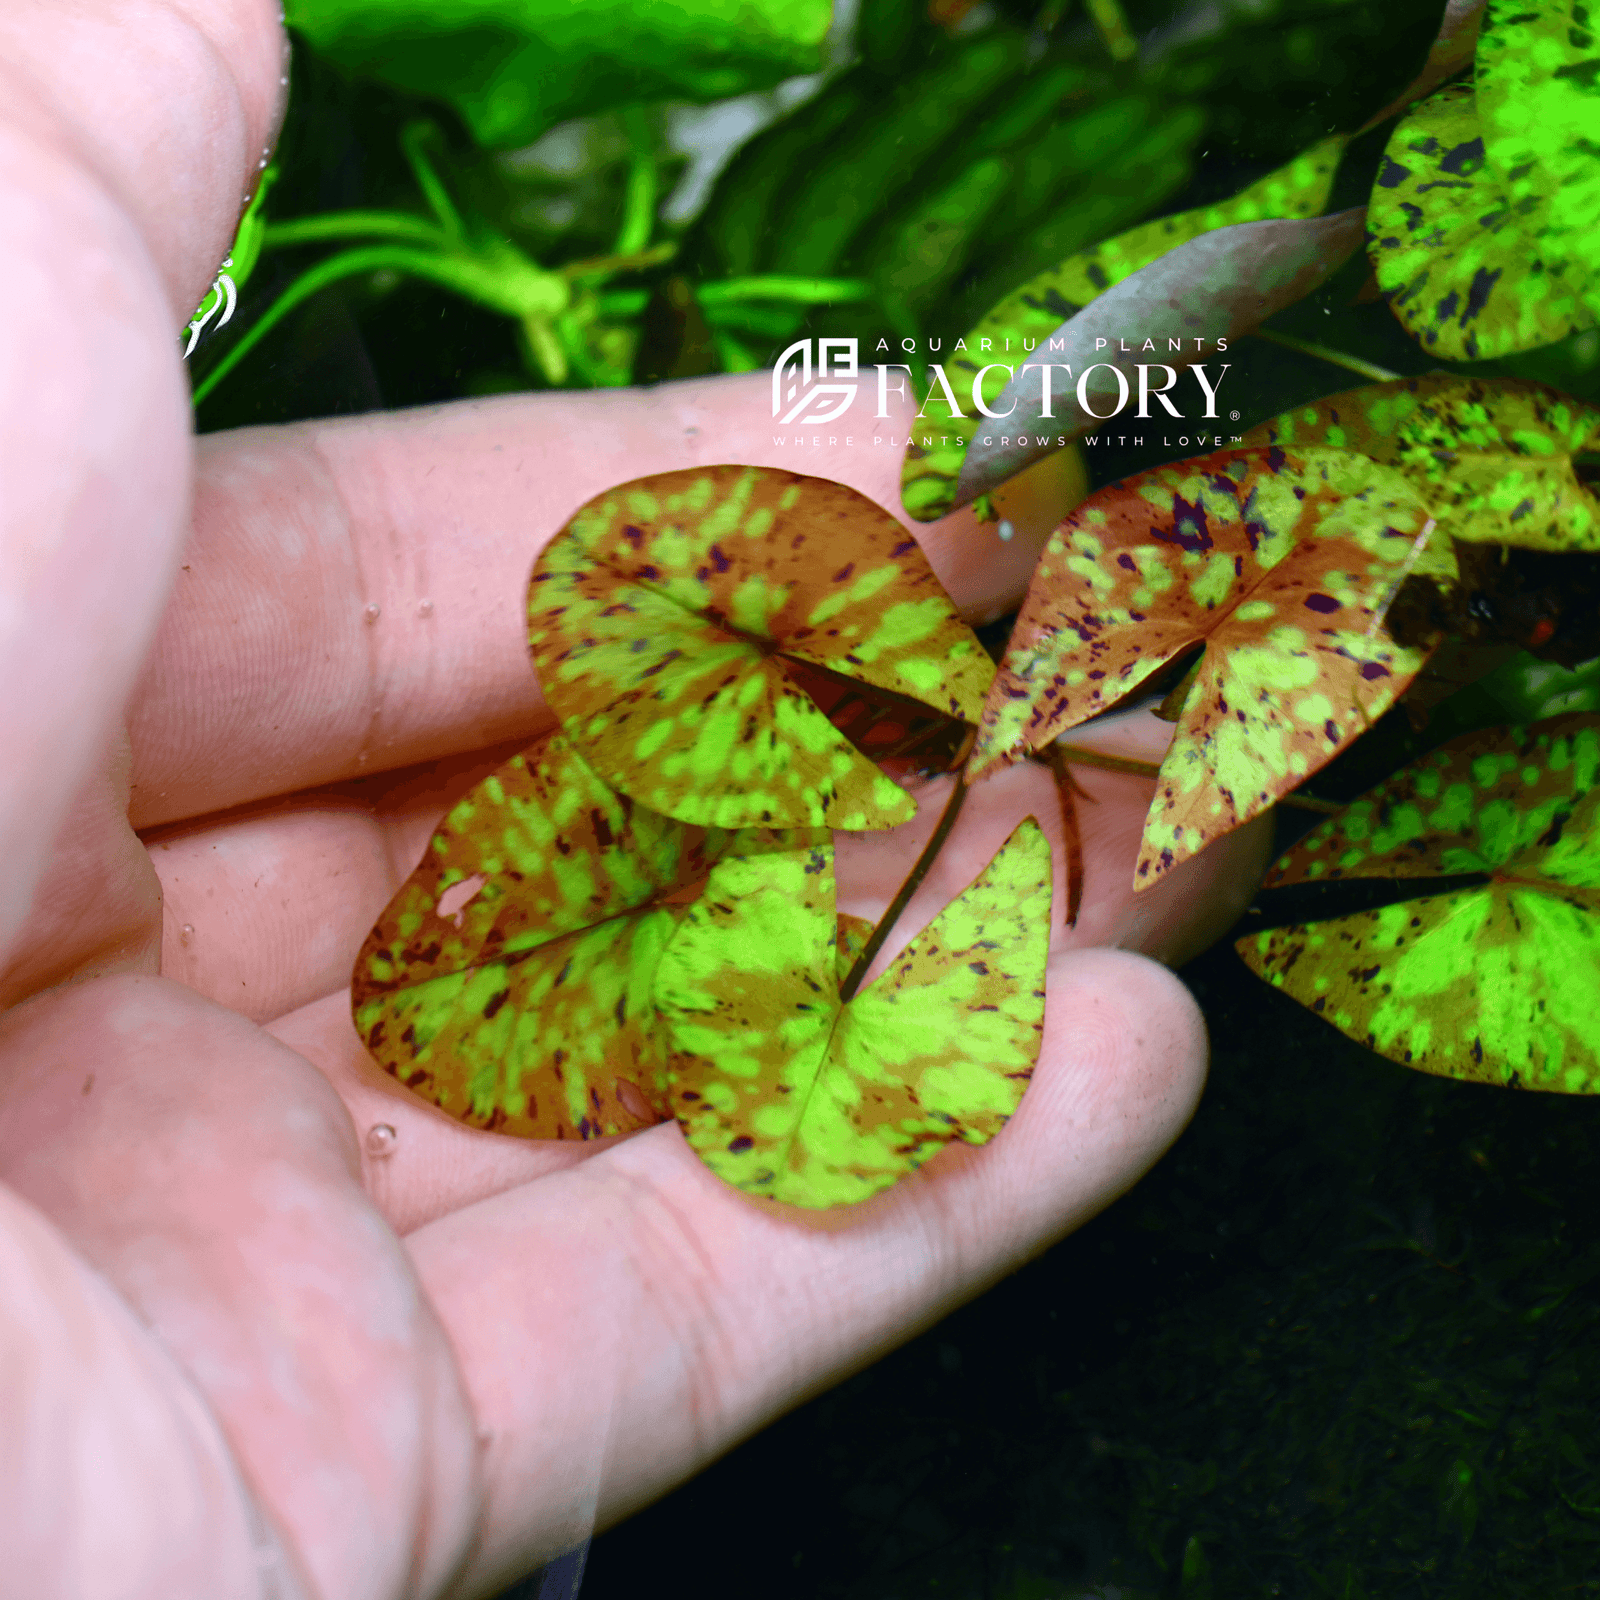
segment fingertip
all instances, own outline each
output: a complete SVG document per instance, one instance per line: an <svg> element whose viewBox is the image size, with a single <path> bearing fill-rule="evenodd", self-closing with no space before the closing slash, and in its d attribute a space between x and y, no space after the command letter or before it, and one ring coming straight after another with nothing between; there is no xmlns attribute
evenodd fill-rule
<svg viewBox="0 0 1600 1600"><path fill-rule="evenodd" d="M1122 948L1066 950L1052 962L1050 981L1052 1002L1073 1013L1072 1034L1076 1052L1106 1069L1117 1068L1119 1092L1138 1091L1170 1107L1177 1120L1173 1138L1193 1113L1205 1081L1209 1049L1205 1018L1191 991L1169 967L1149 956Z"/></svg>

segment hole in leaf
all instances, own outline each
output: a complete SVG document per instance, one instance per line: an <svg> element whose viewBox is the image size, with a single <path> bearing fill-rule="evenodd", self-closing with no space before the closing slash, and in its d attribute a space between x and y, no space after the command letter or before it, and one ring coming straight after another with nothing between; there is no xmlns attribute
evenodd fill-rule
<svg viewBox="0 0 1600 1600"><path fill-rule="evenodd" d="M440 919L451 920L459 929L465 908L489 880L485 874L477 873L452 885L439 896L435 910Z"/></svg>

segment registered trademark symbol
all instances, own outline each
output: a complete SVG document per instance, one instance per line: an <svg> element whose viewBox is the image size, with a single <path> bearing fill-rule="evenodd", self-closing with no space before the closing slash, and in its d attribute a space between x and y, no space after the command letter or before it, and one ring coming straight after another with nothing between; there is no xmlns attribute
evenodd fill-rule
<svg viewBox="0 0 1600 1600"><path fill-rule="evenodd" d="M1236 410L1230 412L1230 419L1236 421L1240 419L1241 413Z"/></svg>

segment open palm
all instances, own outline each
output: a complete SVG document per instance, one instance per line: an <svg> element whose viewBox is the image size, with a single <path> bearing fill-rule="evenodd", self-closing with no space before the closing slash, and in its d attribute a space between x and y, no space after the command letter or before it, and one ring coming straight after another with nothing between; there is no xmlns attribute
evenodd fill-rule
<svg viewBox="0 0 1600 1600"><path fill-rule="evenodd" d="M0 933L13 936L0 977L0 1546L17 1553L19 1593L171 1597L276 1594L336 1599L483 1592L659 1495L765 1421L874 1359L1032 1256L1123 1191L1169 1142L1192 1109L1204 1063L1203 1033L1192 1002L1163 968L1221 933L1253 890L1265 849L1260 827L1242 831L1136 898L1130 872L1150 785L1120 774L1081 770L1086 877L1082 916L1056 929L1044 1042L1032 1087L1015 1117L988 1148L948 1150L895 1189L841 1213L802 1214L740 1196L699 1165L673 1124L583 1146L530 1144L460 1128L402 1089L372 1064L348 1016L347 977L356 949L455 796L550 724L524 646L522 604L529 567L582 501L614 483L674 467L742 460L848 481L892 508L899 460L888 449L774 447L764 380L713 380L653 392L513 399L202 440L185 513L169 303L187 304L205 242L150 244L149 282L124 308L122 345L71 350L90 380L109 361L126 380L105 405L136 408L95 521L65 520L55 555L76 565L58 607L42 583L19 628L0 641L15 689L4 715L17 759L3 777L17 899ZM1050 475L1012 490L1017 537L1004 546L964 513L918 531L937 573L975 620L999 613L1024 585L1038 543L1064 508ZM1024 814L1056 828L1053 779L1024 765L980 784L879 964L973 878ZM940 782L926 785L918 818L892 834L841 837L840 908L873 917L893 895L940 811ZM4 445L14 482L88 481L86 447L59 420L53 457ZM120 221L94 178L62 226L94 239ZM1095 734L1123 753L1152 755L1168 731L1149 717ZM52 154L39 129L24 129L23 152ZM14 540L0 551L25 576L28 551ZM29 398L9 391L0 403L22 418ZM171 598L144 653L165 580Z"/></svg>

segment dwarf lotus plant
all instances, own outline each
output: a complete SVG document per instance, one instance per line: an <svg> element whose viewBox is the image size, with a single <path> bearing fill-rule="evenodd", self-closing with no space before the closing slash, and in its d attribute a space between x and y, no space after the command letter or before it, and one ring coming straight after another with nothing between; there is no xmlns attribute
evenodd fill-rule
<svg viewBox="0 0 1600 1600"><path fill-rule="evenodd" d="M1337 813L1278 865L1268 890L1388 882L1391 903L1268 918L1239 947L1259 974L1365 1044L1419 1070L1567 1093L1600 1089L1600 689L1600 501L1590 487L1600 412L1541 383L1469 372L1406 377L1299 342L1377 382L1294 407L1215 454L1159 466L1097 491L1047 541L1000 660L992 661L899 521L842 484L736 464L621 483L581 507L535 562L526 602L531 661L559 726L457 803L359 954L352 999L360 1036L390 1072L468 1124L531 1137L591 1139L674 1119L712 1172L749 1194L815 1208L866 1199L954 1140L982 1144L1018 1105L1039 1052L1051 918L1073 920L1082 876L1070 761L1096 762L1071 731L1096 715L1149 698L1175 727L1131 873L1138 892L1263 811L1285 802ZM1130 306L1212 335L1246 336L1366 243L1379 287L1408 331L1444 354L1527 348L1594 322L1591 190L1600 191L1592 143L1549 154L1540 119L1587 105L1596 45L1568 0L1451 4L1423 74L1368 127L1400 114L1369 209L1322 216L1348 136L1334 135L1231 200L1148 224L1075 255L1004 299L974 333L1090 348ZM1067 902L1053 910L1050 847L1032 816L870 985L863 981L973 786L1021 759L1052 767L1061 815ZM902 779L953 774L947 807L905 884L875 926L838 910L833 836L896 827L916 812ZM902 478L906 512L923 521L978 499L1025 467L1044 444L1018 435L994 450L961 418L935 450L913 441ZM1347 808L1299 789L1398 705L1454 736ZM1485 646L1473 685L1442 705L1430 662ZM1491 209L1423 227L1450 184ZM986 405L1024 394L1028 363L1008 381L972 370ZM1052 422L1050 448L1091 426L1092 412ZM1032 402L1052 416L1048 361Z"/></svg>

